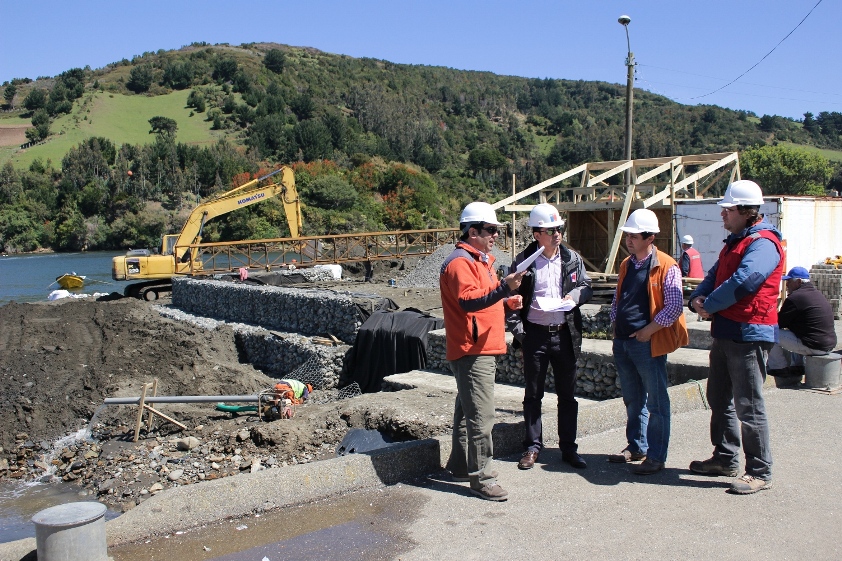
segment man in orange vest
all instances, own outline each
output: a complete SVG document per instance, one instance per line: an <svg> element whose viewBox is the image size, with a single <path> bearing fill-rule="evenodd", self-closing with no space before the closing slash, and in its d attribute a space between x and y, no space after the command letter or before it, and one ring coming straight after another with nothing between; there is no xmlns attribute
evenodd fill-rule
<svg viewBox="0 0 842 561"><path fill-rule="evenodd" d="M692 278L703 279L705 275L701 258L699 252L693 248L694 241L691 235L685 235L682 239L682 248L683 252L680 258L680 267L683 278Z"/></svg>
<svg viewBox="0 0 842 561"><path fill-rule="evenodd" d="M742 495L754 493L772 487L772 458L770 447L769 426L763 393L763 384L767 374L768 353L778 338L778 319L777 304L783 268L782 234L760 214L763 196L760 186L749 180L738 180L729 185L720 203L724 228L729 232L717 261L690 297L689 306L704 319L712 319L711 328L712 342L706 394L711 411L710 432L713 454L710 459L690 462L690 471L703 475L737 477L740 460L740 442L745 456L745 473L731 484L729 492Z"/></svg>
<svg viewBox="0 0 842 561"><path fill-rule="evenodd" d="M623 399L627 409L626 448L617 454L609 455L608 460L615 463L624 463L644 460L632 471L639 475L651 475L663 469L667 456L671 425L671 416L666 365L667 354L688 343L689 338L683 311L682 276L674 259L654 246L655 234L660 231L656 214L649 209L638 209L631 214L622 228L630 256L621 263L610 317L612 322L614 362L621 382Z"/></svg>

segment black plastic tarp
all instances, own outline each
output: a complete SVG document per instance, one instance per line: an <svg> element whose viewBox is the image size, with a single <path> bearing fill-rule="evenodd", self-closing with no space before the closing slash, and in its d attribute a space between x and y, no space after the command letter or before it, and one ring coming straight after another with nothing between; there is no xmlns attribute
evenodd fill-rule
<svg viewBox="0 0 842 561"><path fill-rule="evenodd" d="M360 327L348 361L348 379L358 384L362 392L369 393L380 391L383 378L392 374L425 368L427 361L426 346L429 331L442 328L444 324L443 319L434 317L412 308L399 311L381 310L373 312Z"/></svg>

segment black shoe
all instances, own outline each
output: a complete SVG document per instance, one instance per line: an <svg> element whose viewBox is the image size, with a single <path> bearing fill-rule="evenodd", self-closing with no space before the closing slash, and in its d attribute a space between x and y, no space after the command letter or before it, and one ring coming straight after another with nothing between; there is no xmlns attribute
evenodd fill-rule
<svg viewBox="0 0 842 561"><path fill-rule="evenodd" d="M577 452L573 451L562 451L562 461L569 464L573 467L579 469L583 469L587 468L587 463Z"/></svg>

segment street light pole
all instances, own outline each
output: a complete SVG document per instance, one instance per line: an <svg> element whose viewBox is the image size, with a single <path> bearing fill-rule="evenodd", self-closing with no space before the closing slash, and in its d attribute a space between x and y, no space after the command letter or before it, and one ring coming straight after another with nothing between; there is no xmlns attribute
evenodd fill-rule
<svg viewBox="0 0 842 561"><path fill-rule="evenodd" d="M624 157L627 161L632 159L632 138L633 104L634 70L635 63L634 60L634 55L631 51L628 30L628 26L631 20L628 15L623 15L618 18L618 22L624 26L626 32L628 56L625 63L628 70L627 77L626 100L625 146L625 152ZM627 170L627 182L631 184L631 170Z"/></svg>

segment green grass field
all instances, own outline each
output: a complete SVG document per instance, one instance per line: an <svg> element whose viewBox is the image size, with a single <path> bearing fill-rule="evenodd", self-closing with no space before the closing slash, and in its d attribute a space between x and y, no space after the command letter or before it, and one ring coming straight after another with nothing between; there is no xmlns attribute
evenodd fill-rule
<svg viewBox="0 0 842 561"><path fill-rule="evenodd" d="M789 142L779 142L779 145L785 146L790 148L801 149L811 153L816 153L826 158L832 162L842 162L842 151L837 150L823 149L812 146L796 144Z"/></svg>
<svg viewBox="0 0 842 561"><path fill-rule="evenodd" d="M165 116L178 122L177 141L188 144L209 144L224 136L223 132L210 130L211 123L204 120L207 113L197 113L190 117L192 109L185 106L189 89L155 97L131 96L99 92L86 95L75 103L72 114L59 116L51 125L52 134L45 143L23 150L13 147L0 148L0 166L10 160L16 168L27 168L34 159L51 160L54 166L58 167L65 153L72 147L92 136L108 138L118 146L125 144L145 144L154 141L154 135L149 134L149 119L155 116ZM10 124L25 123L29 120L17 117L0 120L0 124Z"/></svg>

